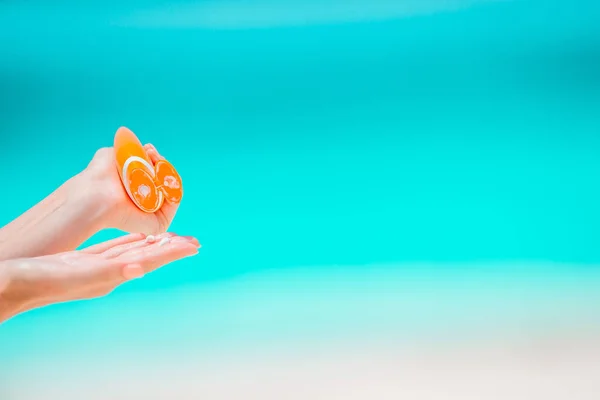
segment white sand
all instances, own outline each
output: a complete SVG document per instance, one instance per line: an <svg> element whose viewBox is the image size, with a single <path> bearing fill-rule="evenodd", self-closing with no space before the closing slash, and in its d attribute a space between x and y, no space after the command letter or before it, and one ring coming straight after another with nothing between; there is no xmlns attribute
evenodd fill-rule
<svg viewBox="0 0 600 400"><path fill-rule="evenodd" d="M259 348L243 354L204 354L184 351L180 348L169 356L141 355L142 359L125 354L116 355L110 360L87 359L66 355L60 360L48 360L47 364L25 365L16 380L9 380L5 400L43 399L47 400L112 399L150 400L157 399L186 399L335 400L439 399L482 400L508 399L515 400L583 400L600 398L600 342L576 336L564 338L483 342L458 344L422 343L417 347L383 344L371 345L317 346L300 349L293 346L285 350L268 350Z"/></svg>

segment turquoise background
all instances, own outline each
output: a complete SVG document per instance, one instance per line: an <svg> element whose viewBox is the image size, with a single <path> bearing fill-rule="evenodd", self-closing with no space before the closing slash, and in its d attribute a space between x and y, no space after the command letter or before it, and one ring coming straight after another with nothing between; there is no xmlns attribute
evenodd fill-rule
<svg viewBox="0 0 600 400"><path fill-rule="evenodd" d="M3 199L0 223L8 223L85 166L97 148L110 145L116 129L123 124L156 147L178 167L186 185L186 196L171 230L197 236L204 246L197 257L175 263L100 300L59 305L27 313L0 326L0 369L48 357L88 357L129 349L139 356L213 346L251 346L280 339L287 343L353 334L360 340L368 335L399 332L448 332L458 326L499 328L545 322L563 326L596 319L599 304L600 146L600 3L593 1L433 1L423 2L355 1L345 9L340 2L262 1L228 2L215 0L191 3L108 2L95 6L68 1L38 2L3 1L0 5L0 161L6 184L21 197ZM116 236L119 232L102 232L90 242Z"/></svg>

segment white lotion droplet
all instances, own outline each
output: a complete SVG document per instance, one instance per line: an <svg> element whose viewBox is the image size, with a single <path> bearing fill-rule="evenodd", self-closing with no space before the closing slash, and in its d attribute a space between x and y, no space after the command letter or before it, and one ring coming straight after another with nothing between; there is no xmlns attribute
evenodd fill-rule
<svg viewBox="0 0 600 400"><path fill-rule="evenodd" d="M170 242L170 239L167 237L164 238L160 240L162 241L159 242L159 246L162 246Z"/></svg>
<svg viewBox="0 0 600 400"><path fill-rule="evenodd" d="M156 239L153 235L148 235L145 240L148 243L154 243Z"/></svg>

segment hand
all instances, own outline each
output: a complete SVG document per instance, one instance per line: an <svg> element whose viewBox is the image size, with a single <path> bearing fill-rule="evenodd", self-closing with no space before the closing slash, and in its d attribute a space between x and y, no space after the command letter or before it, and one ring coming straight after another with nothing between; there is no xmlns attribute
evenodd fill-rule
<svg viewBox="0 0 600 400"><path fill-rule="evenodd" d="M200 245L195 238L183 237L167 233L156 237L152 242L142 234L132 234L80 250L33 258L8 261L0 265L0 270L9 272L0 277L0 322L10 317L26 310L54 303L99 297L108 294L121 284L129 280L141 277L168 263L197 254Z"/></svg>
<svg viewBox="0 0 600 400"><path fill-rule="evenodd" d="M164 203L160 210L155 213L146 213L138 209L129 198L123 186L115 166L114 151L112 147L98 150L89 165L78 178L86 180L96 195L102 198L102 202L106 205L107 213L104 218L105 228L116 228L126 232L141 232L154 235L166 232L175 216L179 204ZM153 145L147 143L144 147L153 164L163 158Z"/></svg>

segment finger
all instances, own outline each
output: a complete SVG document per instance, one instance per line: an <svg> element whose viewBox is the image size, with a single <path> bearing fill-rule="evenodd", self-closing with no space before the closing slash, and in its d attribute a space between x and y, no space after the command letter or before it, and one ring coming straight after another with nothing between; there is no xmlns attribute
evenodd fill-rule
<svg viewBox="0 0 600 400"><path fill-rule="evenodd" d="M161 160L164 160L164 157L162 157L154 145L150 144L145 144L144 147L149 157L153 163L155 163Z"/></svg>
<svg viewBox="0 0 600 400"><path fill-rule="evenodd" d="M147 150L147 154L152 162L154 164L155 164L159 161L159 157L157 152L153 150Z"/></svg>
<svg viewBox="0 0 600 400"><path fill-rule="evenodd" d="M179 203L174 204L167 201L166 200L159 212L162 214L163 222L164 226L168 227L173 220L176 214L179 207ZM158 151L154 145L149 143L143 146L154 165L161 160L166 160Z"/></svg>
<svg viewBox="0 0 600 400"><path fill-rule="evenodd" d="M104 259L95 263L91 263L78 269L77 272L70 274L69 278L74 286L83 288L100 287L113 288L127 281L143 277L145 274L145 270L141 264L133 263L127 263L114 259Z"/></svg>
<svg viewBox="0 0 600 400"><path fill-rule="evenodd" d="M129 281L130 280L142 278L145 274L145 271L142 265L138 264L126 264L122 269L122 276L125 280Z"/></svg>
<svg viewBox="0 0 600 400"><path fill-rule="evenodd" d="M156 236L150 235L146 236L143 240L139 240L134 242L129 242L109 249L102 253L103 256L107 258L115 258L129 251L142 248L153 245L154 243L163 239L164 238L170 238L176 236L174 233L166 233Z"/></svg>
<svg viewBox="0 0 600 400"><path fill-rule="evenodd" d="M81 250L83 252L87 254L100 254L105 252L113 248L142 240L143 240L147 237L142 233L135 233L122 236L118 238L110 240L94 245L88 247Z"/></svg>
<svg viewBox="0 0 600 400"><path fill-rule="evenodd" d="M116 260L106 259L100 255L83 256L77 252L73 252L73 257L68 264L74 268L63 268L53 271L54 278L59 282L66 282L69 291L84 290L93 286L117 284L124 280L121 270L125 264Z"/></svg>
<svg viewBox="0 0 600 400"><path fill-rule="evenodd" d="M143 146L146 151L150 150L154 150L157 151L156 147L152 144L150 143L146 143L148 144L144 144Z"/></svg>
<svg viewBox="0 0 600 400"><path fill-rule="evenodd" d="M113 259L103 259L95 263L90 263L80 268L75 272L70 273L69 279L75 288L80 287L87 291L94 287L107 289L111 290L123 283L135 279L142 278L145 274L145 269L141 264L133 263L126 263Z"/></svg>
<svg viewBox="0 0 600 400"><path fill-rule="evenodd" d="M197 246L198 248L202 246L201 245L197 238L190 236L178 236L184 239Z"/></svg>
<svg viewBox="0 0 600 400"><path fill-rule="evenodd" d="M188 239L180 237L174 237L170 242L163 244L159 243L143 248L132 250L120 256L117 260L126 264L141 264L146 274L151 272L162 266L181 259L192 256L197 254L199 246L192 241Z"/></svg>
<svg viewBox="0 0 600 400"><path fill-rule="evenodd" d="M179 207L179 203L171 203L165 200L162 207L157 213L162 219L166 227L170 226L171 222L173 221L175 217Z"/></svg>

